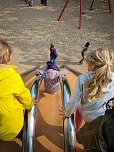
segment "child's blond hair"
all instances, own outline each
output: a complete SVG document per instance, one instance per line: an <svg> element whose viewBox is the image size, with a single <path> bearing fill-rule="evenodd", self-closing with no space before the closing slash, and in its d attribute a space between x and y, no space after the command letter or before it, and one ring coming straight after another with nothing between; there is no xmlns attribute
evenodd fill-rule
<svg viewBox="0 0 114 152"><path fill-rule="evenodd" d="M8 44L8 43L2 40L0 40L0 64L7 64L10 60L11 55L12 53L12 49Z"/></svg>
<svg viewBox="0 0 114 152"><path fill-rule="evenodd" d="M93 63L94 69L94 75L92 81L91 79L87 79L85 84L85 88L86 87L88 91L87 94L88 94L87 97L90 102L95 99L101 97L103 94L102 88L108 84L110 82L111 82L112 73L111 72L111 67L113 63L113 55L111 51L107 49L104 49L100 48L98 49L93 51L88 54L86 58L86 61L91 63L92 65Z"/></svg>

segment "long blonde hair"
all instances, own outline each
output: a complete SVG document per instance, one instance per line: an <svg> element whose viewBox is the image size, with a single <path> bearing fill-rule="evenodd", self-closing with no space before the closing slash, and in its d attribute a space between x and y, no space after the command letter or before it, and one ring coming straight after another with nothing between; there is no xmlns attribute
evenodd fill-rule
<svg viewBox="0 0 114 152"><path fill-rule="evenodd" d="M8 45L8 43L2 40L0 40L0 64L7 64L10 60L12 52L12 48Z"/></svg>
<svg viewBox="0 0 114 152"><path fill-rule="evenodd" d="M108 84L110 81L111 83L111 78L112 76L111 71L111 67L113 63L113 56L111 51L107 49L105 49L99 48L99 49L92 51L88 54L86 58L86 62L90 62L93 65L94 69L94 74L93 79L87 79L85 83L85 87L86 87L88 91L87 94L88 94L87 96L89 102L90 100L90 102L94 99L101 97L103 95L102 88Z"/></svg>

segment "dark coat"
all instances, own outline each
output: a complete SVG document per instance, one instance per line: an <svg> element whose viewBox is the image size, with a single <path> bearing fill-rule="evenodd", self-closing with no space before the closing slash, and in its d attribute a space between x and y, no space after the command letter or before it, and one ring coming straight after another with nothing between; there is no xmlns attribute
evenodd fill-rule
<svg viewBox="0 0 114 152"><path fill-rule="evenodd" d="M58 56L58 55L55 48L50 48L50 59L54 59L55 60Z"/></svg>
<svg viewBox="0 0 114 152"><path fill-rule="evenodd" d="M114 152L114 110L110 109L111 110L107 110L104 116L101 116L97 118L91 122L89 122L85 123L83 127L77 132L77 138L78 142L84 146L86 148L90 149L94 151L94 150L103 152Z"/></svg>

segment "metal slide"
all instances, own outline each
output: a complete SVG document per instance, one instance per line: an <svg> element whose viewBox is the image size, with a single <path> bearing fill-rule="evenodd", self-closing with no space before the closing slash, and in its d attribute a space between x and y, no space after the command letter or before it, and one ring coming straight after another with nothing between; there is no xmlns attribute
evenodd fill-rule
<svg viewBox="0 0 114 152"><path fill-rule="evenodd" d="M76 134L75 130L74 119L73 114L70 118L66 118L63 123L63 127L64 139L64 152L76 152ZM67 79L63 79L61 84L62 94L63 107L65 108L69 100L71 93L69 85Z"/></svg>
<svg viewBox="0 0 114 152"><path fill-rule="evenodd" d="M35 147L34 149L35 132L36 116L36 113L37 105L34 105L31 110L30 112L26 110L25 113L25 120L24 125L23 136L24 134L23 139L23 152L34 152ZM39 89L40 85L42 81L42 79L38 80L35 80L32 85L31 88L31 90L30 90L32 98L38 101Z"/></svg>
<svg viewBox="0 0 114 152"><path fill-rule="evenodd" d="M35 126L36 114L36 110L37 106L35 104L29 114L29 112L27 112L25 120L24 133L23 151L24 152L34 152L35 150L34 139L35 141ZM63 124L64 138L64 152L76 152L76 141L75 130L74 123L72 117L67 119L66 119ZM71 94L69 85L67 80L65 79L63 79L61 85L62 93L63 105L65 108L69 100L70 94ZM31 94L33 98L38 98L39 87L42 81L43 80L35 80L33 84L32 85L31 90Z"/></svg>

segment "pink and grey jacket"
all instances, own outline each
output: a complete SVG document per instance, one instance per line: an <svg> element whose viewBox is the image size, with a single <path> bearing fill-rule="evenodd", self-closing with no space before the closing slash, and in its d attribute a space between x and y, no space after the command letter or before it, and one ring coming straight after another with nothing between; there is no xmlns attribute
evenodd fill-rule
<svg viewBox="0 0 114 152"><path fill-rule="evenodd" d="M43 77L44 78L44 82L45 92L49 93L50 94L54 94L59 88L59 83L57 82L61 81L62 77L64 77L67 73L67 71L63 69L59 70L61 71L52 70L54 69L49 69L45 71L37 70L36 69L36 74L38 77L39 78Z"/></svg>

